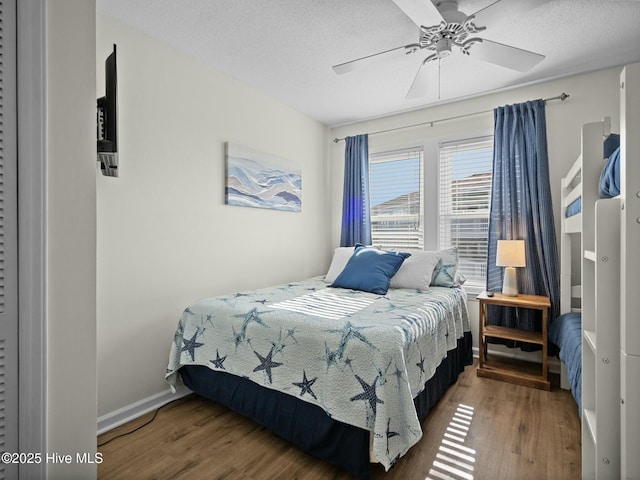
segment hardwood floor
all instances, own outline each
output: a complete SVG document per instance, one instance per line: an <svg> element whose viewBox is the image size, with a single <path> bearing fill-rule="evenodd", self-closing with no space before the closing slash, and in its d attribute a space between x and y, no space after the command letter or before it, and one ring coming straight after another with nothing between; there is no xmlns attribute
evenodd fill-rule
<svg viewBox="0 0 640 480"><path fill-rule="evenodd" d="M477 378L475 366L469 366L423 422L424 437L387 473L380 465L372 465L372 480L475 479L579 479L581 475L580 421L576 404L568 391L553 386L551 392L524 387L486 378ZM213 402L191 395L163 408L151 424L130 435L116 439L98 449L103 455L103 462L98 467L98 478L103 479L161 479L194 478L241 480L286 479L313 480L327 479L346 480L353 479L350 474L308 455L255 423ZM98 437L99 444L141 425L151 418L151 413Z"/></svg>

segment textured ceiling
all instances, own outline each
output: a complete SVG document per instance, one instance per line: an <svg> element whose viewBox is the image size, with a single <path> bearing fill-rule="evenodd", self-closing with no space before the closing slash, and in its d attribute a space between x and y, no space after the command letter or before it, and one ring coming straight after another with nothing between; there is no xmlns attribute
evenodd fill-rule
<svg viewBox="0 0 640 480"><path fill-rule="evenodd" d="M327 125L336 125L418 108L512 86L640 61L640 0L552 0L519 17L506 17L481 35L488 39L545 55L545 59L528 72L520 73L466 56L454 54L440 62L439 81L436 75L427 97L411 100L404 99L423 57L420 53L381 62L364 69L339 76L331 69L333 65L418 41L418 30L415 24L390 0L97 0L99 12L112 16L186 53L244 83ZM459 0L459 10L470 15L496 0Z"/></svg>

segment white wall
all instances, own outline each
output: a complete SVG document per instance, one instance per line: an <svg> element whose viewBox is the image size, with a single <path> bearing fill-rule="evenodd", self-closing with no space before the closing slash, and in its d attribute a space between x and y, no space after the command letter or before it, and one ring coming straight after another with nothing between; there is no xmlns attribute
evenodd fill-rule
<svg viewBox="0 0 640 480"><path fill-rule="evenodd" d="M169 349L180 314L191 302L206 297L297 280L325 273L330 259L327 128L266 96L212 70L202 64L112 18L98 14L97 25L98 90L104 89L104 60L117 43L118 66L120 178L97 177L98 270L98 412L101 416L168 389L164 377ZM302 213L296 213L228 206L224 205L224 144L227 140L287 159L302 167L303 196Z"/></svg>
<svg viewBox="0 0 640 480"><path fill-rule="evenodd" d="M533 99L554 97L565 91L571 97L564 102L549 102L546 109L549 164L556 230L560 234L560 180L575 160L580 151L581 126L585 123L601 120L605 116L611 116L613 132L619 130L619 79L620 67L606 70L547 82L430 108L333 128L330 133L331 138L380 131L449 117L490 110L502 105L517 103ZM493 114L492 112L456 120L369 136L370 151L419 144L425 147L426 192L433 191L436 184L435 156L438 141L477 136L493 132ZM343 177L344 141L331 146L331 217L332 245L339 244ZM474 335L474 344L477 349L478 316L477 303L474 299L469 304ZM428 250L437 248L435 237L426 232L425 238L432 238L432 243L425 246Z"/></svg>
<svg viewBox="0 0 640 480"><path fill-rule="evenodd" d="M96 449L96 210L95 154L95 1L58 0L47 2L47 218L47 452L73 456L72 463L47 464L48 479L88 479L96 477L96 465L76 463L76 453L93 453Z"/></svg>

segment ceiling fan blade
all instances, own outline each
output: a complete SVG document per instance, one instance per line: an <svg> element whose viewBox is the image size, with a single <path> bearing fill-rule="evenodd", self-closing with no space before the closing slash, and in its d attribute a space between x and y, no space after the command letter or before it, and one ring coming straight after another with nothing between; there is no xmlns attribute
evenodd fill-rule
<svg viewBox="0 0 640 480"><path fill-rule="evenodd" d="M549 2L550 0L498 0L472 15L475 17L474 24L479 27L493 27L494 25L505 24L505 19L522 14L534 8Z"/></svg>
<svg viewBox="0 0 640 480"><path fill-rule="evenodd" d="M436 7L431 0L392 0L418 27L423 26L428 26L439 25L444 19Z"/></svg>
<svg viewBox="0 0 640 480"><path fill-rule="evenodd" d="M469 54L472 58L481 60L498 65L522 72L526 72L543 60L545 56L540 54L495 42L484 39L483 38L481 43L474 44L469 50Z"/></svg>
<svg viewBox="0 0 640 480"><path fill-rule="evenodd" d="M403 46L374 54L354 60L333 66L333 70L338 74L342 74L368 66L382 60L393 58L400 57L413 52L414 50L408 47Z"/></svg>
<svg viewBox="0 0 640 480"><path fill-rule="evenodd" d="M429 61L425 60L421 64L410 88L406 95L406 99L414 99L423 97L427 94L430 84L434 83L434 78L436 72L438 71L431 67L438 64L434 61Z"/></svg>

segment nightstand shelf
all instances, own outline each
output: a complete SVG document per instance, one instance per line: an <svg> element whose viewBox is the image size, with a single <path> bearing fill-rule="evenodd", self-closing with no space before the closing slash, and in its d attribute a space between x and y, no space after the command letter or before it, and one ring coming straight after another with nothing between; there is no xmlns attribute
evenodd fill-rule
<svg viewBox="0 0 640 480"><path fill-rule="evenodd" d="M493 337L537 344L543 345L543 341L542 334L539 332L526 331L513 328L503 327L491 325L484 325L484 337Z"/></svg>
<svg viewBox="0 0 640 480"><path fill-rule="evenodd" d="M484 292L477 297L480 306L479 339L479 362L477 372L478 376L496 379L531 387L550 390L547 361L547 333L548 311L550 304L549 297L530 295L520 295L513 297L507 296L497 293L490 297ZM542 332L535 332L487 324L487 305L492 305L536 309L542 311ZM542 345L542 366L528 362L516 361L494 355L488 355L486 337L504 339Z"/></svg>

